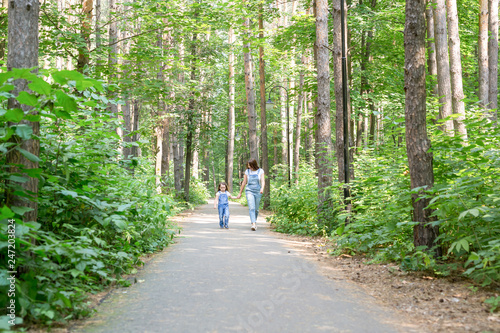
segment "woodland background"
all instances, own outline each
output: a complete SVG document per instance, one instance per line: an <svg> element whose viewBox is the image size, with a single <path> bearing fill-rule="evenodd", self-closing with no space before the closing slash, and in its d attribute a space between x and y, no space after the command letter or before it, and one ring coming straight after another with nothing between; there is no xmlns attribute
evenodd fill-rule
<svg viewBox="0 0 500 333"><path fill-rule="evenodd" d="M428 270L438 276L463 273L473 283L498 290L500 263L500 143L497 123L498 69L498 0L416 1L409 3L397 0L347 0L347 57L349 138L343 138L340 1L279 1L101 0L13 1L13 9L6 10L11 1L4 1L0 19L0 159L1 283L0 304L7 304L7 271L18 270L16 302L19 323L53 325L89 314L86 297L113 283L128 284L121 276L135 271L143 254L158 251L169 244L178 231L167 217L212 197L219 182L226 181L231 192L237 192L248 158L257 158L269 181L263 205L274 212L270 220L278 232L330 237L340 253L365 253L376 262L395 261L405 270ZM349 141L349 200L344 199L344 139ZM8 219L16 219L15 255L9 252ZM487 300L493 311L500 306L499 296ZM422 86L411 77L424 78ZM427 73L415 74L424 65ZM8 328L6 315L0 325ZM274 109L265 103L271 97Z"/></svg>

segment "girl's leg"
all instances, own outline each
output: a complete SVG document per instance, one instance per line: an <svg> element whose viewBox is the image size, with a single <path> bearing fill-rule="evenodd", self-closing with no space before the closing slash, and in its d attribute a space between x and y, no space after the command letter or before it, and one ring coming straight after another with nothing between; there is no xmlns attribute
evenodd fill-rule
<svg viewBox="0 0 500 333"><path fill-rule="evenodd" d="M246 196L248 204L250 219L252 224L255 223L256 223L256 212L255 195L248 191L246 192Z"/></svg>
<svg viewBox="0 0 500 333"><path fill-rule="evenodd" d="M258 193L260 194L255 195L255 221L257 220L259 212L260 201L262 196L262 194Z"/></svg>
<svg viewBox="0 0 500 333"><path fill-rule="evenodd" d="M223 212L224 214L224 207L223 207L219 205L218 206L219 218L219 222L220 228L223 228L224 226L224 222L223 220L224 216Z"/></svg>
<svg viewBox="0 0 500 333"><path fill-rule="evenodd" d="M229 207L225 207L224 212L224 225L227 229L228 228L229 216L230 216Z"/></svg>

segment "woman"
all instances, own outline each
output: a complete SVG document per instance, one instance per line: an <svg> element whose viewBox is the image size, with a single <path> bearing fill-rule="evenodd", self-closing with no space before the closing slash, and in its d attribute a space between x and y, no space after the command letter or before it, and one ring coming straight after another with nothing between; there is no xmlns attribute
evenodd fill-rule
<svg viewBox="0 0 500 333"><path fill-rule="evenodd" d="M243 183L242 183L239 194L237 197L237 199L241 198L241 194L246 185L248 185L245 192L248 204L249 209L249 213L252 226L251 228L254 232L257 229L256 222L258 216L260 200L265 187L265 183L264 170L260 169L255 159L250 159L247 164L247 170L245 171Z"/></svg>

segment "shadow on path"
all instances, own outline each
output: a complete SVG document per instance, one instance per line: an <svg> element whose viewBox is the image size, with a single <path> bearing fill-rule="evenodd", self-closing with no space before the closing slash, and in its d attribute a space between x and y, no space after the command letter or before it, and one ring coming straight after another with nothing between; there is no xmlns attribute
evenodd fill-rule
<svg viewBox="0 0 500 333"><path fill-rule="evenodd" d="M191 213L180 217L178 221L183 230L176 243L150 261L137 275L138 283L128 288L117 288L97 309L98 313L72 332L306 332L422 332L407 325L388 309L383 308L353 285L340 279L328 279L319 273L315 262L308 259L288 241L275 237L269 229L269 225L259 216L257 231L251 231L247 208L235 203L230 203L229 229L219 229L217 210L213 209L213 200Z"/></svg>

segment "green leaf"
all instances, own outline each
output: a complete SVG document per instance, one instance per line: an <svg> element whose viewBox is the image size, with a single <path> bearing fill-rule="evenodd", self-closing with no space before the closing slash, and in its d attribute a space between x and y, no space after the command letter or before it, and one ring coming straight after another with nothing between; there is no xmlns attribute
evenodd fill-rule
<svg viewBox="0 0 500 333"><path fill-rule="evenodd" d="M107 227L105 226L109 225L109 220L107 219L103 220L100 216L93 216L93 218L97 221L104 227Z"/></svg>
<svg viewBox="0 0 500 333"><path fill-rule="evenodd" d="M28 181L29 179L30 178L24 177L22 177L14 175L10 175L8 179L15 182L24 183Z"/></svg>
<svg viewBox="0 0 500 333"><path fill-rule="evenodd" d="M479 255L475 252L471 252L471 254L469 256L468 260L471 261L479 260L480 259Z"/></svg>
<svg viewBox="0 0 500 333"><path fill-rule="evenodd" d="M479 210L475 208L474 209L470 209L469 212L469 213L475 217L478 217L479 215Z"/></svg>
<svg viewBox="0 0 500 333"><path fill-rule="evenodd" d="M127 227L127 223L124 221L120 219L114 219L112 220L115 226L121 231L125 230Z"/></svg>
<svg viewBox="0 0 500 333"><path fill-rule="evenodd" d="M33 131L32 127L26 124L16 125L16 135L17 135L24 140L26 140L30 139L33 133Z"/></svg>
<svg viewBox="0 0 500 333"><path fill-rule="evenodd" d="M10 139L10 138L14 133L15 132L13 128L9 127L5 128L0 128L0 140L6 141L6 140ZM6 143L2 144L2 147L6 147L4 148L0 148L3 152L4 150L6 154L7 153L6 148L7 148L13 145L13 143Z"/></svg>
<svg viewBox="0 0 500 333"><path fill-rule="evenodd" d="M9 109L4 116L5 117L7 121L14 122L18 122L22 120L24 116L24 111L18 108L14 108L16 109Z"/></svg>
<svg viewBox="0 0 500 333"><path fill-rule="evenodd" d="M60 107L61 105L65 111L76 111L78 108L76 101L71 97L62 91L57 91L56 93L57 103Z"/></svg>
<svg viewBox="0 0 500 333"><path fill-rule="evenodd" d="M77 81L76 85L76 89L79 89L77 90L82 91L90 87L93 87L94 85L94 83L88 80L84 80L80 81Z"/></svg>
<svg viewBox="0 0 500 333"><path fill-rule="evenodd" d="M36 75L31 72L37 68L35 67L31 67L33 68L12 68L13 78L16 79L25 79L31 81L35 80L37 77Z"/></svg>
<svg viewBox="0 0 500 333"><path fill-rule="evenodd" d="M11 84L7 84L0 87L0 92L9 92L15 89L15 86Z"/></svg>
<svg viewBox="0 0 500 333"><path fill-rule="evenodd" d="M86 101L88 102L84 102L83 105L91 107L93 107L97 106L97 103L94 101Z"/></svg>
<svg viewBox="0 0 500 333"><path fill-rule="evenodd" d="M39 178L41 174L43 171L43 169L39 168L32 168L30 169L23 169L23 173L25 173L31 177L35 178Z"/></svg>
<svg viewBox="0 0 500 333"><path fill-rule="evenodd" d="M68 195L74 197L72 198L76 198L78 197L78 193L77 193L73 191L63 190L58 193L60 193L64 195Z"/></svg>
<svg viewBox="0 0 500 333"><path fill-rule="evenodd" d="M117 212L121 212L127 210L131 207L132 203L127 204L121 205L117 208Z"/></svg>
<svg viewBox="0 0 500 333"><path fill-rule="evenodd" d="M458 244L460 244L466 252L469 252L469 241L467 239L463 239L457 242L457 247L458 249Z"/></svg>
<svg viewBox="0 0 500 333"><path fill-rule="evenodd" d="M38 102L38 98L34 95L28 93L22 90L16 98L20 103L25 105L32 106L36 106Z"/></svg>
<svg viewBox="0 0 500 333"><path fill-rule="evenodd" d="M61 71L56 72L52 73L52 77L54 81L62 85L66 84L67 82L71 80L76 81L81 81L85 79L83 75L80 73L76 71L61 70Z"/></svg>
<svg viewBox="0 0 500 333"><path fill-rule="evenodd" d="M57 294L59 295L57 295L59 299L61 299L66 306L66 307L71 308L71 302L67 297L60 293Z"/></svg>
<svg viewBox="0 0 500 333"><path fill-rule="evenodd" d="M14 148L17 150L24 156L29 160L33 162L41 162L42 160L37 156L28 151L23 149L19 147Z"/></svg>
<svg viewBox="0 0 500 333"><path fill-rule="evenodd" d="M11 218L15 216L15 214L9 207L5 206L3 206L0 210L0 220Z"/></svg>
<svg viewBox="0 0 500 333"><path fill-rule="evenodd" d="M72 119L71 115L67 112L63 110L55 110L54 113L58 118L65 119Z"/></svg>
<svg viewBox="0 0 500 333"><path fill-rule="evenodd" d="M46 96L50 95L51 91L51 85L43 80L43 79L38 78L34 80L32 80L34 81L27 86L33 91L36 92L41 95L46 95Z"/></svg>
<svg viewBox="0 0 500 333"><path fill-rule="evenodd" d="M27 207L20 207L12 206L11 209L13 211L17 214L23 216L25 213L33 210L33 208Z"/></svg>

